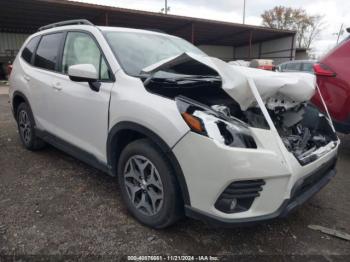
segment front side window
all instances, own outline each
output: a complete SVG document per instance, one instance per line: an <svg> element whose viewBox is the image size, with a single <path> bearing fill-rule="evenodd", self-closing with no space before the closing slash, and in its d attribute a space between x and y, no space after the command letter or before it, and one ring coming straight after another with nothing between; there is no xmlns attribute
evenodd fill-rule
<svg viewBox="0 0 350 262"><path fill-rule="evenodd" d="M132 32L114 32L105 32L106 38L113 52L118 59L126 73L133 76L139 76L142 70L146 67L165 59L179 55L185 52L190 52L199 55L206 56L206 54L190 43L183 39L176 37L160 34Z"/></svg>
<svg viewBox="0 0 350 262"><path fill-rule="evenodd" d="M44 35L41 40L38 47L35 57L34 65L37 67L53 71L57 70L56 69L56 65L58 60L59 50L62 39L63 33L56 33L54 34Z"/></svg>
<svg viewBox="0 0 350 262"><path fill-rule="evenodd" d="M32 38L23 50L21 56L26 62L31 63L31 60L36 47L40 39L40 37L38 36L33 38Z"/></svg>
<svg viewBox="0 0 350 262"><path fill-rule="evenodd" d="M67 36L65 45L63 53L61 73L68 74L68 70L70 66L80 64L92 64L95 68L99 74L99 80L110 80L108 67L104 58L100 50L95 42L88 34L79 32L69 32Z"/></svg>

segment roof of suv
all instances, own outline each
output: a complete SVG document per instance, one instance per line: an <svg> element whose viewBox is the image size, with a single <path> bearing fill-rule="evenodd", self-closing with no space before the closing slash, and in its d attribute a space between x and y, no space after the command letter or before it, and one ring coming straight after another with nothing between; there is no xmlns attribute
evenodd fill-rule
<svg viewBox="0 0 350 262"><path fill-rule="evenodd" d="M100 30L105 32L107 31L124 32L140 33L157 34L162 35L173 36L166 33L155 30L149 29L150 30L140 29L127 28L121 27L115 27L101 26L97 26ZM175 37L174 35L173 37Z"/></svg>
<svg viewBox="0 0 350 262"><path fill-rule="evenodd" d="M102 31L126 32L139 33L155 34L171 36L167 34L156 29L152 30L152 29L147 30L143 29L137 29L121 27L98 26L96 26L89 21L84 19L76 19L78 20L73 20L63 21L56 23L50 24L39 28L39 34L43 32L50 31L60 30L65 29L72 29L83 28L92 27L97 28Z"/></svg>

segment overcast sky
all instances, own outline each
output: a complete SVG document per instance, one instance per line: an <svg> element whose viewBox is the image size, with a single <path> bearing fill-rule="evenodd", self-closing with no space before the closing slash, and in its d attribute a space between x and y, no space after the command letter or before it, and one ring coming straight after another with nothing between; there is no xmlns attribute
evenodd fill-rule
<svg viewBox="0 0 350 262"><path fill-rule="evenodd" d="M313 47L319 55L336 44L337 35L333 35L338 32L342 22L346 27L350 27L350 0L257 0L246 0L246 23L253 25L261 25L261 20L260 15L265 10L270 9L277 5L287 6L297 8L304 8L310 14L317 14L324 15L325 26L323 31L318 40L314 42ZM219 20L240 23L242 22L243 0L177 0L168 0L168 4L171 8L170 13L172 14ZM114 6L155 12L159 12L164 5L164 0L74 0L78 1L104 5ZM345 32L342 39L349 33Z"/></svg>

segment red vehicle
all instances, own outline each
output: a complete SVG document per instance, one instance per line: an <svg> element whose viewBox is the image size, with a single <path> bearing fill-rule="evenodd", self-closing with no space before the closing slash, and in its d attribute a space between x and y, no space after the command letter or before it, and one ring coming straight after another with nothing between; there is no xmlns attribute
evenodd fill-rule
<svg viewBox="0 0 350 262"><path fill-rule="evenodd" d="M317 63L314 66L314 71L317 78L317 82L334 124L337 131L344 133L350 133L350 36L349 36L326 55ZM314 96L312 101L315 105L322 109L322 102L318 94ZM346 30L350 33L350 27Z"/></svg>
<svg viewBox="0 0 350 262"><path fill-rule="evenodd" d="M12 71L13 66L10 62L7 66L7 73L8 77L9 77Z"/></svg>

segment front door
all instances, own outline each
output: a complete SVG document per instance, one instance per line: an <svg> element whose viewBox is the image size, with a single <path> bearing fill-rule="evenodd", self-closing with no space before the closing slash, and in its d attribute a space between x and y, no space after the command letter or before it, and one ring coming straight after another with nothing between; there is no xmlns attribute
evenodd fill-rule
<svg viewBox="0 0 350 262"><path fill-rule="evenodd" d="M102 162L106 162L106 143L108 132L108 116L110 95L111 89L114 85L109 68L103 55L97 43L92 36L87 33L81 32L68 32L66 38L61 61L59 69L62 74L57 75L53 83L53 92L52 101L55 112L52 112L52 120L55 127L54 135L87 152L93 155ZM78 64L92 64L99 73L99 79L101 86L98 92L91 90L88 83L71 81L68 76L68 70L70 66Z"/></svg>

